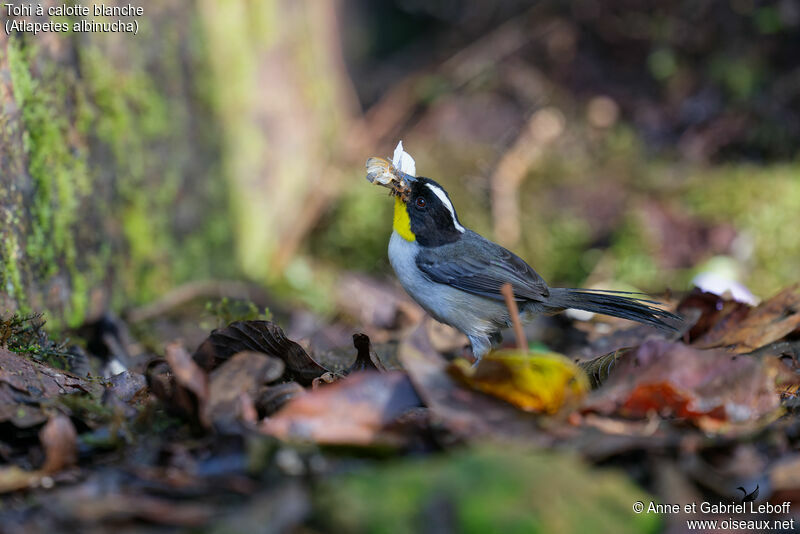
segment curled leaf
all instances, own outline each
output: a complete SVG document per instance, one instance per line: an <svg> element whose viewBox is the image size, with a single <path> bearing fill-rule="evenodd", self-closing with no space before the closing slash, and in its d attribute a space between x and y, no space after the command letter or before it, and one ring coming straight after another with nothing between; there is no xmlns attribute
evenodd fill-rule
<svg viewBox="0 0 800 534"><path fill-rule="evenodd" d="M235 355L212 372L209 377L209 394L205 409L205 416L215 427L221 430L231 430L236 428L239 421L243 420L244 413L242 409L249 405L241 401L243 395L250 399L254 398L263 385L278 379L283 373L284 363L276 358L253 352L243 352Z"/></svg>
<svg viewBox="0 0 800 534"><path fill-rule="evenodd" d="M193 357L200 366L207 370L213 369L236 353L250 351L270 355L282 360L286 364L287 378L295 380L304 385L309 385L313 379L323 374L329 370L311 357L300 345L287 338L282 329L270 321L251 320L233 322L225 328L214 330L198 348Z"/></svg>
<svg viewBox="0 0 800 534"><path fill-rule="evenodd" d="M263 432L287 440L313 441L318 443L359 445L384 444L399 444L405 439L387 430L388 426L407 411L420 405L420 400L406 374L398 371L383 373L366 371L355 373L332 384L293 398L274 415L264 421L261 428Z"/></svg>
<svg viewBox="0 0 800 534"><path fill-rule="evenodd" d="M296 382L288 382L271 386L262 390L256 399L255 404L257 410L260 414L268 416L274 413L290 400L305 393L305 389Z"/></svg>
<svg viewBox="0 0 800 534"><path fill-rule="evenodd" d="M589 387L587 378L583 371L565 357L555 353L522 353L517 350L492 351L485 356L474 369L465 360L457 360L450 368L452 374L473 388L504 400L527 412L555 414L566 405L573 404L584 396Z"/></svg>
<svg viewBox="0 0 800 534"><path fill-rule="evenodd" d="M608 378L615 367L619 359L621 358L631 350L630 348L622 348L610 353L588 360L579 361L577 364L588 376L593 388L597 388Z"/></svg>
<svg viewBox="0 0 800 534"><path fill-rule="evenodd" d="M77 432L69 417L61 414L56 414L44 425L39 434L40 440L45 450L46 460L41 470L45 473L54 473L75 464L77 460Z"/></svg>
<svg viewBox="0 0 800 534"><path fill-rule="evenodd" d="M380 360L375 352L372 348L369 337L365 334L361 333L353 334L353 344L357 351L357 357L353 364L349 369L348 372L371 369L385 372L386 368Z"/></svg>
<svg viewBox="0 0 800 534"><path fill-rule="evenodd" d="M745 308L741 305L735 308L736 312L726 314L703 335L692 343L699 348L709 348L724 347L736 353L744 353L752 351L781 339L800 328L800 283L782 291L770 299L751 309Z"/></svg>
<svg viewBox="0 0 800 534"><path fill-rule="evenodd" d="M584 409L609 415L613 414L640 419L652 413L692 420L706 430L718 430L720 423L750 423L761 420L768 420L780 409L780 396L777 385L789 372L778 360L740 356L719 350L701 350L678 343L652 339L619 358L607 381L588 400Z"/></svg>

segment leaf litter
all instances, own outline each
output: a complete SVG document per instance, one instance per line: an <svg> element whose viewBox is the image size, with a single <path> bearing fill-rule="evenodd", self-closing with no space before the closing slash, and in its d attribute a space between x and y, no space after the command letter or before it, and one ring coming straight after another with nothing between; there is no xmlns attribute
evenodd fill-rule
<svg viewBox="0 0 800 534"><path fill-rule="evenodd" d="M456 488L479 484L483 501L510 502L521 495L553 495L563 478L540 466L539 450L549 449L549 464L584 465L573 475L583 488L594 486L605 475L590 464L616 465L662 499L689 491L712 492L729 499L737 486L761 484L761 499L798 494L796 478L800 429L792 401L800 387L794 348L798 331L798 288L793 286L755 307L699 291L691 292L676 307L689 320L679 340L634 327L581 324L592 339L572 353L591 357L565 358L555 345L549 353L530 351L525 344L491 353L474 369L462 359L464 340L423 317L412 324L376 309L330 327L352 332L352 346L330 347L293 341L276 322L257 319L235 321L210 333L193 353L180 342L169 342L140 364L109 378L83 376L0 346L0 424L8 430L0 440L0 490L7 495L10 531L58 531L65 523L104 531L103 525L225 528L224 524L255 524L264 517L258 506L268 497L284 503L283 529L304 528L316 531L363 530L390 517L399 524L428 520L461 528L506 524L495 506L467 520L454 511L474 509L471 495ZM626 480L582 496L591 510L599 498L618 499L620 513L597 509L591 517L617 525L627 512ZM517 519L545 525L554 520L547 510L534 505ZM744 453L768 478L734 467ZM525 490L511 494L503 488L517 483L516 472L527 473ZM375 492L385 497L366 508L359 503ZM384 341L375 345L364 330ZM661 463L645 461L653 452ZM630 531L649 531L651 524Z"/></svg>

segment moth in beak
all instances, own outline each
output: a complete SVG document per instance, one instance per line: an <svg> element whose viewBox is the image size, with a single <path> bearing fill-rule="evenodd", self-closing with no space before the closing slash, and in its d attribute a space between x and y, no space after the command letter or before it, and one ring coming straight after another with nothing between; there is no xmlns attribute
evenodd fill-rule
<svg viewBox="0 0 800 534"><path fill-rule="evenodd" d="M379 157L371 157L366 161L367 180L371 183L389 188L394 196L398 196L405 202L411 190L409 184L415 181L415 163L413 158L403 150L402 141L400 141L395 149L394 156L392 161Z"/></svg>

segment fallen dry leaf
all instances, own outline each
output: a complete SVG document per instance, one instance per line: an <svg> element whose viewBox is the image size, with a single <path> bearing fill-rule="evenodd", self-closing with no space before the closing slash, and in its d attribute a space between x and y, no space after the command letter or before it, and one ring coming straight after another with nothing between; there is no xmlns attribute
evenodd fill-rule
<svg viewBox="0 0 800 534"><path fill-rule="evenodd" d="M762 359L736 355L720 350L701 350L678 343L652 339L617 360L613 371L604 385L589 397L584 406L586 411L637 418L646 417L651 413L693 420L706 430L718 430L720 423L744 424L768 418L779 412L780 398L776 385L779 378L786 375L786 368L774 358Z"/></svg>
<svg viewBox="0 0 800 534"><path fill-rule="evenodd" d="M746 317L752 307L748 304L743 303L695 288L681 300L676 311L686 318L693 318L693 324L683 340L688 343L692 343L706 334L718 324L725 322L736 324Z"/></svg>
<svg viewBox="0 0 800 534"><path fill-rule="evenodd" d="M56 414L50 418L48 422L39 432L39 438L45 452L45 462L41 469L28 471L14 465L0 467L0 494L16 491L36 486L48 479L52 485L52 479L48 476L74 465L77 460L77 432L70 419L63 414Z"/></svg>
<svg viewBox="0 0 800 534"><path fill-rule="evenodd" d="M264 416L268 416L274 413L291 399L300 395L305 394L305 389L295 382L287 382L280 384L276 384L268 387L261 391L256 400L255 405L258 412Z"/></svg>
<svg viewBox="0 0 800 534"><path fill-rule="evenodd" d="M341 376L330 372L326 372L320 376L313 379L311 385L312 390L314 390L325 384L331 384L337 381Z"/></svg>
<svg viewBox="0 0 800 534"><path fill-rule="evenodd" d="M327 444L339 444L367 446L376 444L401 445L404 439L399 435L385 431L385 428L405 412L420 405L420 400L406 374L398 371L379 373L372 370L355 373L336 382L292 399L272 417L264 420L261 426L263 432L285 440L308 441Z"/></svg>
<svg viewBox="0 0 800 534"><path fill-rule="evenodd" d="M45 451L45 462L41 470L45 473L53 473L74 465L77 460L77 432L69 417L61 414L56 414L50 418L41 430L39 434L40 441Z"/></svg>
<svg viewBox="0 0 800 534"><path fill-rule="evenodd" d="M195 394L200 401L205 401L208 397L208 378L201 368L197 365L183 346L177 343L171 343L166 347L165 354L165 358L176 378L179 383Z"/></svg>
<svg viewBox="0 0 800 534"><path fill-rule="evenodd" d="M9 422L18 428L28 428L42 423L46 421L48 417L44 410L31 401L31 397L25 392L19 391L8 384L0 382L0 422Z"/></svg>
<svg viewBox="0 0 800 534"><path fill-rule="evenodd" d="M11 352L4 348L0 347L0 381L8 384L17 390L28 393L35 400L52 397L66 393L85 392L92 386L88 381L61 370L56 369Z"/></svg>
<svg viewBox="0 0 800 534"><path fill-rule="evenodd" d="M241 397L244 393L251 399L255 397L260 387L278 379L283 375L284 365L281 360L259 353L247 351L234 355L209 374L208 400L205 404L205 419L211 422L216 428L230 428L242 415L242 402Z"/></svg>
<svg viewBox="0 0 800 534"><path fill-rule="evenodd" d="M463 359L456 360L449 369L458 379L475 389L504 400L527 412L553 414L568 406L575 407L585 395L589 388L588 380L584 372L564 356L554 353L523 353L516 349L491 351L474 368Z"/></svg>
<svg viewBox="0 0 800 534"><path fill-rule="evenodd" d="M27 428L46 422L49 416L41 407L42 402L64 394L87 393L100 396L104 387L98 382L78 377L68 372L50 367L0 347L0 422L9 422L18 428Z"/></svg>
<svg viewBox="0 0 800 534"><path fill-rule="evenodd" d="M169 410L178 415L186 416L194 418L207 428L211 424L205 417L205 407L208 397L208 378L206 374L194 361L180 343L170 343L165 350L166 367L163 360L155 360L149 364L145 374L149 385L154 394L164 402ZM167 365L172 374L167 373Z"/></svg>
<svg viewBox="0 0 800 534"><path fill-rule="evenodd" d="M744 310L740 307L734 307L703 335L694 341L693 345L699 348L709 348L724 347L733 352L740 353L750 352L783 338L800 327L800 283L786 289L754 308Z"/></svg>
<svg viewBox="0 0 800 534"><path fill-rule="evenodd" d="M366 335L362 333L357 333L353 335L353 344L357 351L356 360L348 370L348 373L351 372L370 369L378 370L383 372L387 370L372 348L370 338Z"/></svg>
<svg viewBox="0 0 800 534"><path fill-rule="evenodd" d="M311 381L329 370L318 363L298 344L286 337L282 329L270 321L252 321L237 321L221 329L214 330L198 348L192 358L205 370L213 369L235 354L244 351L263 353L277 358L285 362L288 378L297 381L304 385L310 385Z"/></svg>
<svg viewBox="0 0 800 534"><path fill-rule="evenodd" d="M424 402L431 412L433 420L446 429L456 440L465 440L486 437L494 437L523 439L528 443L544 444L550 438L538 430L534 416L520 411L507 403L462 386L447 373L448 362L433 349L424 324L420 324L399 346L398 357Z"/></svg>

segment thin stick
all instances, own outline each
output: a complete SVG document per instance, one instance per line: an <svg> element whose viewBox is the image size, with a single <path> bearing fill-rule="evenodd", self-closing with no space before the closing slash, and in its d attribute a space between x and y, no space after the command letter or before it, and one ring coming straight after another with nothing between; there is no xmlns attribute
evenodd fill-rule
<svg viewBox="0 0 800 534"><path fill-rule="evenodd" d="M526 353L528 349L526 337L519 316L519 312L517 304L514 298L512 285L507 283L502 286L501 291L505 299L506 305L509 311L514 331L518 349Z"/></svg>

